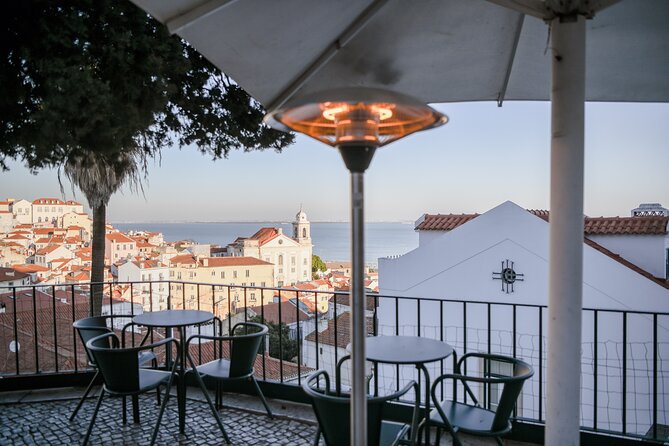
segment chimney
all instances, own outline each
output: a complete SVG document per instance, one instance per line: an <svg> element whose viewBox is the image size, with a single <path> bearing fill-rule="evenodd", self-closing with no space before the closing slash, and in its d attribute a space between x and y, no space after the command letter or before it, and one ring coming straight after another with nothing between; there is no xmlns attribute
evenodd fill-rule
<svg viewBox="0 0 669 446"><path fill-rule="evenodd" d="M205 258L202 259L203 265L203 266L208 267L209 265L209 259L205 257Z"/></svg>
<svg viewBox="0 0 669 446"><path fill-rule="evenodd" d="M283 229L281 228L277 228L278 234L281 235L283 234Z"/></svg>

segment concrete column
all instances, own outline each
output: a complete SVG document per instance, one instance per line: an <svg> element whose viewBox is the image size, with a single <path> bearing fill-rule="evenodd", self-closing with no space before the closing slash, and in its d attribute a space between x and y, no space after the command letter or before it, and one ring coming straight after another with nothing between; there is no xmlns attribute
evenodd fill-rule
<svg viewBox="0 0 669 446"><path fill-rule="evenodd" d="M547 389L545 445L550 446L566 446L579 445L581 358L583 259L584 110L585 98L585 19L581 16L554 19L551 24L552 81L551 98L552 106L550 204L549 283Z"/></svg>

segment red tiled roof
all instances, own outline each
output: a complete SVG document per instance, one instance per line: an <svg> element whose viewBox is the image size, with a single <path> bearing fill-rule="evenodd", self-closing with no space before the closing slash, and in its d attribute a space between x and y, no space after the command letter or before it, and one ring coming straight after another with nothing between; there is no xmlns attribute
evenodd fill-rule
<svg viewBox="0 0 669 446"><path fill-rule="evenodd" d="M332 346L336 346L340 348L346 348L350 342L351 312L345 312L336 318L336 325L334 321L328 321L328 328L322 332L318 332L318 343ZM373 322L372 318L366 317L367 335L373 335ZM305 340L316 342L316 331L315 331L306 336Z"/></svg>
<svg viewBox="0 0 669 446"><path fill-rule="evenodd" d="M619 235L624 234L647 235L660 235L667 234L667 226L669 222L669 217L663 216L647 216L643 217L586 217L584 224L584 231L586 235Z"/></svg>
<svg viewBox="0 0 669 446"><path fill-rule="evenodd" d="M170 264L196 264L196 259L193 255L189 254L181 254L183 255L178 255L173 257L169 260Z"/></svg>
<svg viewBox="0 0 669 446"><path fill-rule="evenodd" d="M279 231L275 228L265 227L257 231L255 234L248 238L250 240L258 240L260 247L273 239L279 235Z"/></svg>
<svg viewBox="0 0 669 446"><path fill-rule="evenodd" d="M28 264L24 265L13 265L12 268L20 272L27 273L42 272L49 271L49 268L40 265L34 264Z"/></svg>
<svg viewBox="0 0 669 446"><path fill-rule="evenodd" d="M624 234L645 235L660 235L668 233L669 216L649 216L645 217L584 217L584 235L620 235ZM425 214L420 222L416 225L415 230L441 230L446 231L451 230L477 217L480 214L437 214L433 215ZM531 213L547 221L549 220L549 211L543 210L527 210Z"/></svg>
<svg viewBox="0 0 669 446"><path fill-rule="evenodd" d="M446 231L451 230L471 220L480 214L424 214L420 222L416 225L415 230L442 230Z"/></svg>
<svg viewBox="0 0 669 446"><path fill-rule="evenodd" d="M124 234L119 232L115 232L115 233L106 234L105 236L107 240L117 243L131 243L136 241L132 239Z"/></svg>
<svg viewBox="0 0 669 446"><path fill-rule="evenodd" d="M284 301L280 303L270 303L266 304L261 308L260 306L252 307L247 307L258 316L263 315L264 320L277 324L280 322L286 324L297 323L297 314L299 314L299 320L304 321L310 318L304 311L300 310L293 304L287 301ZM279 321L279 305L281 305L281 318Z"/></svg>
<svg viewBox="0 0 669 446"><path fill-rule="evenodd" d="M0 267L0 281L19 280L29 277L26 273L19 271L13 268Z"/></svg>

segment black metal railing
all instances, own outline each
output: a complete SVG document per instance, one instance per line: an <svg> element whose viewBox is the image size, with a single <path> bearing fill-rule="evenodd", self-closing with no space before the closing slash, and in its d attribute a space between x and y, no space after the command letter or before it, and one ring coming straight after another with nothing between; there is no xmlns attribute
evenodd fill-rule
<svg viewBox="0 0 669 446"><path fill-rule="evenodd" d="M12 389L12 379L28 377L39 387L41 377L87 372L86 355L71 323L88 315L91 285L103 286L103 314L136 314L140 312L184 308L212 311L222 322L222 331L230 331L234 323L255 317L278 330L277 345L265 345L256 365L257 373L265 382L297 388L306 374L323 367L333 374L339 357L346 354L349 332L347 292L307 290L164 280L149 282L117 282L100 284L53 284L0 288L0 389ZM596 309L583 309L582 382L581 423L583 431L658 442L666 441L669 418L669 313ZM451 344L459 355L474 351L504 354L522 358L534 367L536 374L525 386L514 415L519 421L542 424L545 416L546 339L547 309L542 305L379 295L370 293L366 299L370 335L409 335L431 337ZM414 367L376 365L370 375L370 387L376 394L397 390L417 374ZM487 407L494 407L497 389L488 386L477 389ZM452 360L448 360L427 365L431 377L450 371ZM468 398L465 393L442 384L440 391L442 397ZM195 359L201 362L218 353L198 344ZM281 332L296 333L297 350L293 357L286 356L293 340ZM130 337L133 345L147 333L141 331ZM199 333L212 328L205 326L193 329ZM151 331L150 339L161 334Z"/></svg>

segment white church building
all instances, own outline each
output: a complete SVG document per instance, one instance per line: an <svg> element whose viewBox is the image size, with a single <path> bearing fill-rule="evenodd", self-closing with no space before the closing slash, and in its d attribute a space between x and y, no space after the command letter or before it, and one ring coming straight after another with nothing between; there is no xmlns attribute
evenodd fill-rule
<svg viewBox="0 0 669 446"><path fill-rule="evenodd" d="M274 264L274 275L276 286L280 287L311 280L312 276L312 256L313 248L310 223L305 212L301 208L292 224L293 228L292 237L283 233L282 228L263 227L250 237L237 239L227 247L227 254L233 256L254 257L265 261Z"/></svg>
<svg viewBox="0 0 669 446"><path fill-rule="evenodd" d="M420 335L441 339L451 344L459 355L476 350L522 357L535 367L535 376L525 386L518 407L518 415L543 420L545 404L548 280L549 214L545 211L528 211L511 202L505 202L483 214L447 215L424 215L415 224L420 238L418 248L399 257L378 259L380 296L398 296L403 298L381 297L378 312L378 330L380 334ZM669 212L658 206L645 206L636 216L585 218L583 297L581 422L583 426L645 435L655 422L662 429L669 423ZM379 372L379 387L395 388L398 369L388 365ZM442 364L431 364L428 368L432 377L440 376ZM412 379L415 370L399 371L401 379ZM657 404L657 419L653 420L653 404ZM452 364L448 359L444 365L449 372Z"/></svg>

